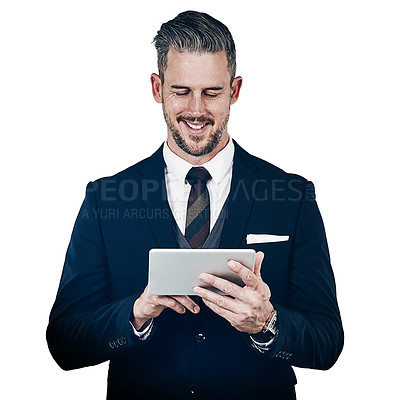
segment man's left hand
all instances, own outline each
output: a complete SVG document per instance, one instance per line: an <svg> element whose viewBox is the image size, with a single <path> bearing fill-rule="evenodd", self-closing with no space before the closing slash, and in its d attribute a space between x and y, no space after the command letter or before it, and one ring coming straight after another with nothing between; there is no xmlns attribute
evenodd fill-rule
<svg viewBox="0 0 399 400"><path fill-rule="evenodd" d="M271 293L267 284L262 280L260 272L262 263L264 256L263 252L256 252L255 259L254 273L249 269L237 261L229 261L227 265L234 272L240 276L245 285L241 287L227 280L203 272L199 277L201 281L218 289L229 296L221 295L201 287L196 286L193 290L196 295L200 296L205 304L217 314L224 318L235 328L240 331L255 334L261 331L267 319L273 310L273 306L270 302Z"/></svg>

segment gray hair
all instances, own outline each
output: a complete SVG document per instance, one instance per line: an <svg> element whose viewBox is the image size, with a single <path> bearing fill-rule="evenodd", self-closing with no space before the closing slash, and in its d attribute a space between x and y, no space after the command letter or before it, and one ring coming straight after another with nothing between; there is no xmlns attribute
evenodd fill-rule
<svg viewBox="0 0 399 400"><path fill-rule="evenodd" d="M225 52L228 60L228 68L231 74L231 84L236 74L236 54L234 40L229 30L224 24L207 14L194 11L185 11L176 16L175 18L163 24L155 37L153 42L157 52L159 74L163 85L164 79L164 73L167 67L167 55L170 48L180 52L186 51L200 53L208 52L213 53Z"/></svg>

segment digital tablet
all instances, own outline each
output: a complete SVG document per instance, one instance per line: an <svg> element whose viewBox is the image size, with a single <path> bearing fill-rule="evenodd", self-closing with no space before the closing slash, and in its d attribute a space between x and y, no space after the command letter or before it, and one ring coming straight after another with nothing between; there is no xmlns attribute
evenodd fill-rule
<svg viewBox="0 0 399 400"><path fill-rule="evenodd" d="M151 249L149 253L149 293L155 295L194 295L193 290L193 286L199 286L207 288L221 294L225 294L217 289L210 287L199 280L199 276L203 271L223 278L242 286L244 285L240 277L228 268L227 263L230 259L240 262L252 271L254 270L255 250L249 249L156 249Z"/></svg>

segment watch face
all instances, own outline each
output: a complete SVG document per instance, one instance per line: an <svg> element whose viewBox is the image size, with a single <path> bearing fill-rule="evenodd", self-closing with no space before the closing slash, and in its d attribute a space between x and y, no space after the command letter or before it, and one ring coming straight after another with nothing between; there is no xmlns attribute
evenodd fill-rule
<svg viewBox="0 0 399 400"><path fill-rule="evenodd" d="M276 327L277 315L277 311L274 311L274 313L266 329L266 331L270 331L273 335L273 337L276 333Z"/></svg>

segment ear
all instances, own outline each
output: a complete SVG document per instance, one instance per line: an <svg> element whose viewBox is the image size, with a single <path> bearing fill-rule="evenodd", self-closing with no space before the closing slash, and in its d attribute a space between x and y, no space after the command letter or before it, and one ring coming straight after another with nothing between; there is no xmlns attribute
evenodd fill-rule
<svg viewBox="0 0 399 400"><path fill-rule="evenodd" d="M240 92L242 84L242 77L238 76L240 77L235 77L232 84L231 95L231 104L234 104L238 99Z"/></svg>
<svg viewBox="0 0 399 400"><path fill-rule="evenodd" d="M151 80L152 90L153 96L156 102L161 103L162 103L162 84L159 75L152 73L151 76Z"/></svg>

